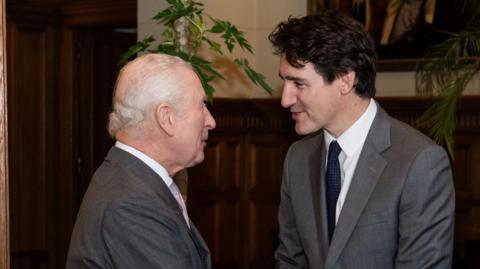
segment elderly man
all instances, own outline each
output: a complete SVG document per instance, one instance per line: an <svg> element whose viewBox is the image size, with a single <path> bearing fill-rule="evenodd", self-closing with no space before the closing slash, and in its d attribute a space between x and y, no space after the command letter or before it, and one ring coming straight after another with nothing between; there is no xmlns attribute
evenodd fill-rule
<svg viewBox="0 0 480 269"><path fill-rule="evenodd" d="M127 64L119 73L113 99L113 111L110 115L108 128L110 133L117 141L93 176L80 208L72 235L66 268L151 268L206 269L211 267L209 250L198 231L188 217L184 202L172 178L178 171L195 165L203 161L208 132L215 127L215 121L205 105L206 97L200 81L190 65L176 57L157 54L146 54Z"/></svg>

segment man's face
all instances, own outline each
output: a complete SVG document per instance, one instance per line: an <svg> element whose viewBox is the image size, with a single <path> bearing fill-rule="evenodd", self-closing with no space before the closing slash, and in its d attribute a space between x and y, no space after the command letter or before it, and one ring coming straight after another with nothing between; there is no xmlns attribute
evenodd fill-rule
<svg viewBox="0 0 480 269"><path fill-rule="evenodd" d="M323 128L329 131L333 130L339 124L338 119L342 108L340 87L341 83L340 78L335 80L329 85L315 70L313 64L308 62L303 68L296 68L290 65L283 55L280 60L279 75L284 80L283 91L281 101L282 106L289 109L295 122L295 131L299 134L305 135L319 130Z"/></svg>
<svg viewBox="0 0 480 269"><path fill-rule="evenodd" d="M184 104L179 106L181 107L177 114L177 126L175 135L178 146L179 156L182 160L183 165L186 167L191 167L203 161L204 157L204 149L206 145L208 137L208 131L215 128L216 123L209 111L206 105L206 96L200 81L194 72L189 69L184 76L186 81L184 85L188 85L188 89L184 89L187 96Z"/></svg>

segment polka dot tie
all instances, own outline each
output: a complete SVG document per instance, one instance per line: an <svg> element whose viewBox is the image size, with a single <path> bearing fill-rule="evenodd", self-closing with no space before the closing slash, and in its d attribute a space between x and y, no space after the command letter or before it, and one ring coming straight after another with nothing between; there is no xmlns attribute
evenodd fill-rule
<svg viewBox="0 0 480 269"><path fill-rule="evenodd" d="M341 188L341 173L339 161L338 157L342 149L336 141L332 141L329 146L327 165L326 176L327 211L328 229L329 240L331 241L335 228L336 222L336 206L338 198Z"/></svg>

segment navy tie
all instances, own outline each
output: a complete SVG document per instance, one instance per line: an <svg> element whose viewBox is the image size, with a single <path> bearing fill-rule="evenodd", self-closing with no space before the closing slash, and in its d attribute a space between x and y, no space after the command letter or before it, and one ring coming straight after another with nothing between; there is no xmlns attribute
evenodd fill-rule
<svg viewBox="0 0 480 269"><path fill-rule="evenodd" d="M332 141L329 146L327 166L326 175L326 183L327 205L327 209L328 231L330 242L335 229L336 207L338 198L341 188L341 172L338 157L341 151L341 149L339 145L336 141Z"/></svg>

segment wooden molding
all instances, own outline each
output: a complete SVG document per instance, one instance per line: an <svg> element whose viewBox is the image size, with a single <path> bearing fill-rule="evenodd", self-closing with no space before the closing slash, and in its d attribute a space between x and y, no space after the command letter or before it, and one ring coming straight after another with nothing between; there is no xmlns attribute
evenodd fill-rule
<svg viewBox="0 0 480 269"><path fill-rule="evenodd" d="M294 122L286 120L291 118L288 110L280 108L280 100L274 99L231 99L223 98L221 99L215 99L213 105L210 110L214 116L217 123L216 131L221 131L226 130L230 132L234 131L243 132L246 130L262 132L267 132L273 129L277 132L292 132Z"/></svg>
<svg viewBox="0 0 480 269"><path fill-rule="evenodd" d="M7 21L19 22L24 23L46 24L55 25L61 23L61 10L58 6L58 4L45 2L31 2L9 1L7 7L8 11L7 16Z"/></svg>
<svg viewBox="0 0 480 269"><path fill-rule="evenodd" d="M119 25L132 26L136 24L137 20L137 1L133 0L103 1L95 1L87 0L89 1L71 2L67 2L63 7L64 24L68 26L84 26L93 25L97 26L102 25Z"/></svg>
<svg viewBox="0 0 480 269"><path fill-rule="evenodd" d="M99 26L116 25L135 26L137 21L137 3L135 0L101 1L86 0L88 1L71 1L63 4L48 2L28 2L12 1L8 3L8 12L7 21L18 21L24 23L32 23L51 24L58 25L63 24L67 26Z"/></svg>
<svg viewBox="0 0 480 269"><path fill-rule="evenodd" d="M382 106L390 115L415 127L418 127L418 117L428 108L432 101L431 99L426 99L415 97L382 97L377 99ZM478 105L480 102L480 96L463 96L461 99L457 108L456 121L456 131L464 133L480 132L480 110Z"/></svg>
<svg viewBox="0 0 480 269"><path fill-rule="evenodd" d="M0 6L0 27L1 25L0 34L0 268L9 268L9 258L10 254L9 241L9 211L8 178L8 154L7 117L7 98L6 94L7 90L6 83L6 48L5 37L6 31L5 8L5 1L2 0Z"/></svg>

